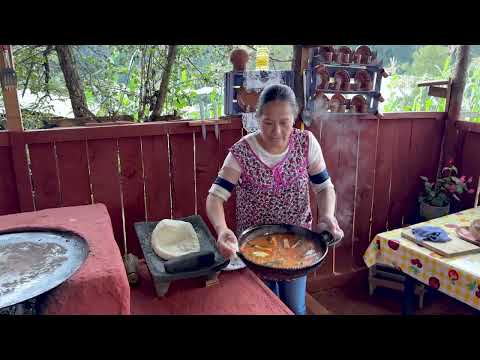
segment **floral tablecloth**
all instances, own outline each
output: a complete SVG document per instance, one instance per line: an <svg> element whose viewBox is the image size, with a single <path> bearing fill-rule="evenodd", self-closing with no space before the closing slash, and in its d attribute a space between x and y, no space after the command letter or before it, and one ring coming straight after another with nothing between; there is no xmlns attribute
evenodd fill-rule
<svg viewBox="0 0 480 360"><path fill-rule="evenodd" d="M368 268L376 264L389 265L407 274L421 282L475 308L480 310L480 253L450 258L444 257L401 237L402 228L386 232L377 235L368 248L363 257ZM473 219L480 218L480 207L478 207L419 224L415 226L426 225L439 226L451 235L455 234L456 226L469 226Z"/></svg>

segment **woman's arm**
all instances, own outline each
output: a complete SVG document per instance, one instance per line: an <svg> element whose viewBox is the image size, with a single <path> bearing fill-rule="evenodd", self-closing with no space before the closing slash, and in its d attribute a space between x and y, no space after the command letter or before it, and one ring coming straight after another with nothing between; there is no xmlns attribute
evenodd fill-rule
<svg viewBox="0 0 480 360"><path fill-rule="evenodd" d="M220 186L216 185L214 190L213 186L207 197L206 208L207 215L217 234L218 235L223 230L227 228L224 209L224 203L230 197L231 187L237 184L241 174L236 170L232 168L224 166L220 171L216 183L220 178L221 182L226 181L228 186Z"/></svg>
<svg viewBox="0 0 480 360"><path fill-rule="evenodd" d="M209 193L207 197L206 204L206 210L208 218L210 222L214 228L217 236L224 230L228 228L226 222L225 218L224 205L224 200L217 196L211 193Z"/></svg>
<svg viewBox="0 0 480 360"><path fill-rule="evenodd" d="M343 238L344 234L338 224L338 222L335 216L336 202L336 195L333 184L328 176L324 162L320 161L310 167L309 172L312 186L316 196L318 207L318 222L316 231L328 230L333 235L335 239L339 239Z"/></svg>
<svg viewBox="0 0 480 360"><path fill-rule="evenodd" d="M327 179L326 165L323 159L323 155L322 157L309 167L308 172L311 180L311 184L314 191L315 192L318 205L318 213L319 217L327 216L331 217L335 217L336 197L334 187L329 177Z"/></svg>
<svg viewBox="0 0 480 360"><path fill-rule="evenodd" d="M229 229L226 223L224 207L224 202L228 200L233 185L237 183L241 173L229 167L223 167L218 176L216 183L221 184L212 187L207 197L206 204L206 210L208 218L214 228L217 235L217 244L220 251L225 258L230 258L238 249L238 241L233 231Z"/></svg>
<svg viewBox="0 0 480 360"><path fill-rule="evenodd" d="M335 191L333 187L328 187L321 191L317 192L316 197L318 205L318 214L319 218L326 216L332 217L332 219L335 215L336 199L336 195Z"/></svg>

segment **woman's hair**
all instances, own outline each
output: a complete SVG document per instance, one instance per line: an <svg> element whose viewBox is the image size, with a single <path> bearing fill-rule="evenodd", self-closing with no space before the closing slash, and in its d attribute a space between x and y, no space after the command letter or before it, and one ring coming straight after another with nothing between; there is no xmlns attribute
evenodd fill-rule
<svg viewBox="0 0 480 360"><path fill-rule="evenodd" d="M260 95L257 106L257 111L256 114L259 119L263 112L264 106L270 102L275 101L281 101L288 102L291 107L294 120L298 114L298 106L295 94L291 88L285 85L278 84L274 84L268 86L264 88Z"/></svg>

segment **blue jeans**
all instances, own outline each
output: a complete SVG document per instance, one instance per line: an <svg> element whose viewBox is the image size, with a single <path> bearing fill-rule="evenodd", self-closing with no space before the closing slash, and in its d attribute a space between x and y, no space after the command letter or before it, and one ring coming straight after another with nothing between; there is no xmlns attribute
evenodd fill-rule
<svg viewBox="0 0 480 360"><path fill-rule="evenodd" d="M306 315L306 305L305 301L306 293L306 286L307 276L306 276L290 281L266 281L266 285L297 315Z"/></svg>

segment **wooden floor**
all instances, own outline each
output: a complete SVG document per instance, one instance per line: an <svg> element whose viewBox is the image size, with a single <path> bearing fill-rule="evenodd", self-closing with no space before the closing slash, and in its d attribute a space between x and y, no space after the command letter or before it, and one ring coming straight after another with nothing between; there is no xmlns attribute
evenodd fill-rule
<svg viewBox="0 0 480 360"><path fill-rule="evenodd" d="M400 315L402 307L402 293L397 291L383 288L378 288L371 297L368 293L368 286L364 283L352 283L346 286L323 290L310 294L307 298L307 307L310 314L319 315ZM424 300L424 308L416 311L416 315L478 315L477 311L471 307L441 293L436 292L432 294L426 294Z"/></svg>

